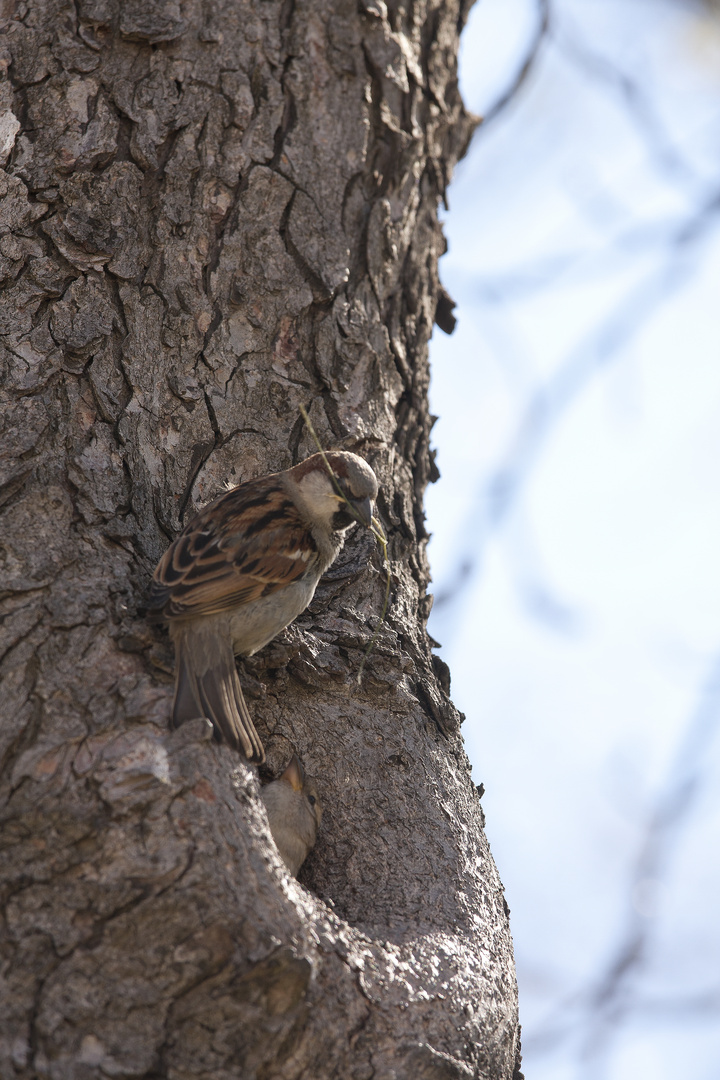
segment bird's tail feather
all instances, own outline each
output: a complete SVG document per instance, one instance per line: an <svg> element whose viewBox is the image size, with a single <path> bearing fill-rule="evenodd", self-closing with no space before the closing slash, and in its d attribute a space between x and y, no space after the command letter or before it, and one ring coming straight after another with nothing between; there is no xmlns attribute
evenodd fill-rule
<svg viewBox="0 0 720 1080"><path fill-rule="evenodd" d="M205 715L213 724L217 736L242 753L251 762L262 763L265 759L264 750L249 713L236 670L233 652L229 640L222 640L219 634L204 635L200 630L187 628L174 633L176 656L176 681L173 708L173 726L178 727L187 720Z"/></svg>

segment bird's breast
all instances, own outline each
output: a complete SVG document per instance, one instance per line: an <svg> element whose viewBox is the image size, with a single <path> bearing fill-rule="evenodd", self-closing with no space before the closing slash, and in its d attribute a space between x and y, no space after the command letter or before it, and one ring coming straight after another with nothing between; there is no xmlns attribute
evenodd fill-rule
<svg viewBox="0 0 720 1080"><path fill-rule="evenodd" d="M308 606L314 594L318 578L313 576L298 581L233 611L230 616L230 628L235 655L249 656L260 650L288 625Z"/></svg>

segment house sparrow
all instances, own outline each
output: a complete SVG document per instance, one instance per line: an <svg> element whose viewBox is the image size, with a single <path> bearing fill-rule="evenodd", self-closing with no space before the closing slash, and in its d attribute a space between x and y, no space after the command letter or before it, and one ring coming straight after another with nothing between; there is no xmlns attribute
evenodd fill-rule
<svg viewBox="0 0 720 1080"><path fill-rule="evenodd" d="M265 754L244 700L233 655L250 656L262 648L305 609L313 597L319 579L335 559L343 544L345 530L357 520L369 528L378 487L374 472L362 458L343 450L314 455L291 469L240 484L215 500L191 520L158 563L149 592L148 615L155 621L166 621L175 646L175 693L173 705L173 726L202 715L213 722L215 736L242 752L249 761L263 762Z"/></svg>
<svg viewBox="0 0 720 1080"><path fill-rule="evenodd" d="M280 854L291 874L296 876L302 864L315 843L317 828L321 822L322 811L314 783L307 778L299 758L294 754L289 764L280 777L263 787L261 796L266 808L271 833Z"/></svg>

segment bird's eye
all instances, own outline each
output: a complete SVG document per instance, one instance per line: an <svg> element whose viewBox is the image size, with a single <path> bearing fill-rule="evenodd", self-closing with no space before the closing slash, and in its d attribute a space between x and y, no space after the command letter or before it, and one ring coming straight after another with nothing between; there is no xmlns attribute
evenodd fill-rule
<svg viewBox="0 0 720 1080"><path fill-rule="evenodd" d="M316 799L314 795L308 795L308 800L313 807L316 803Z"/></svg>

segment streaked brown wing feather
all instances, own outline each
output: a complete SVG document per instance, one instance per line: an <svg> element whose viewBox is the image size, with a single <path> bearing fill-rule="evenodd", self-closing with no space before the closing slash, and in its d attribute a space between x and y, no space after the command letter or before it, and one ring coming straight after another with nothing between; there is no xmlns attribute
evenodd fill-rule
<svg viewBox="0 0 720 1080"><path fill-rule="evenodd" d="M163 619L181 618L218 613L258 599L299 580L311 570L317 559L317 549L312 536L280 484L268 487L268 480L249 482L222 496L193 519L168 550L155 571L150 596L150 606Z"/></svg>

